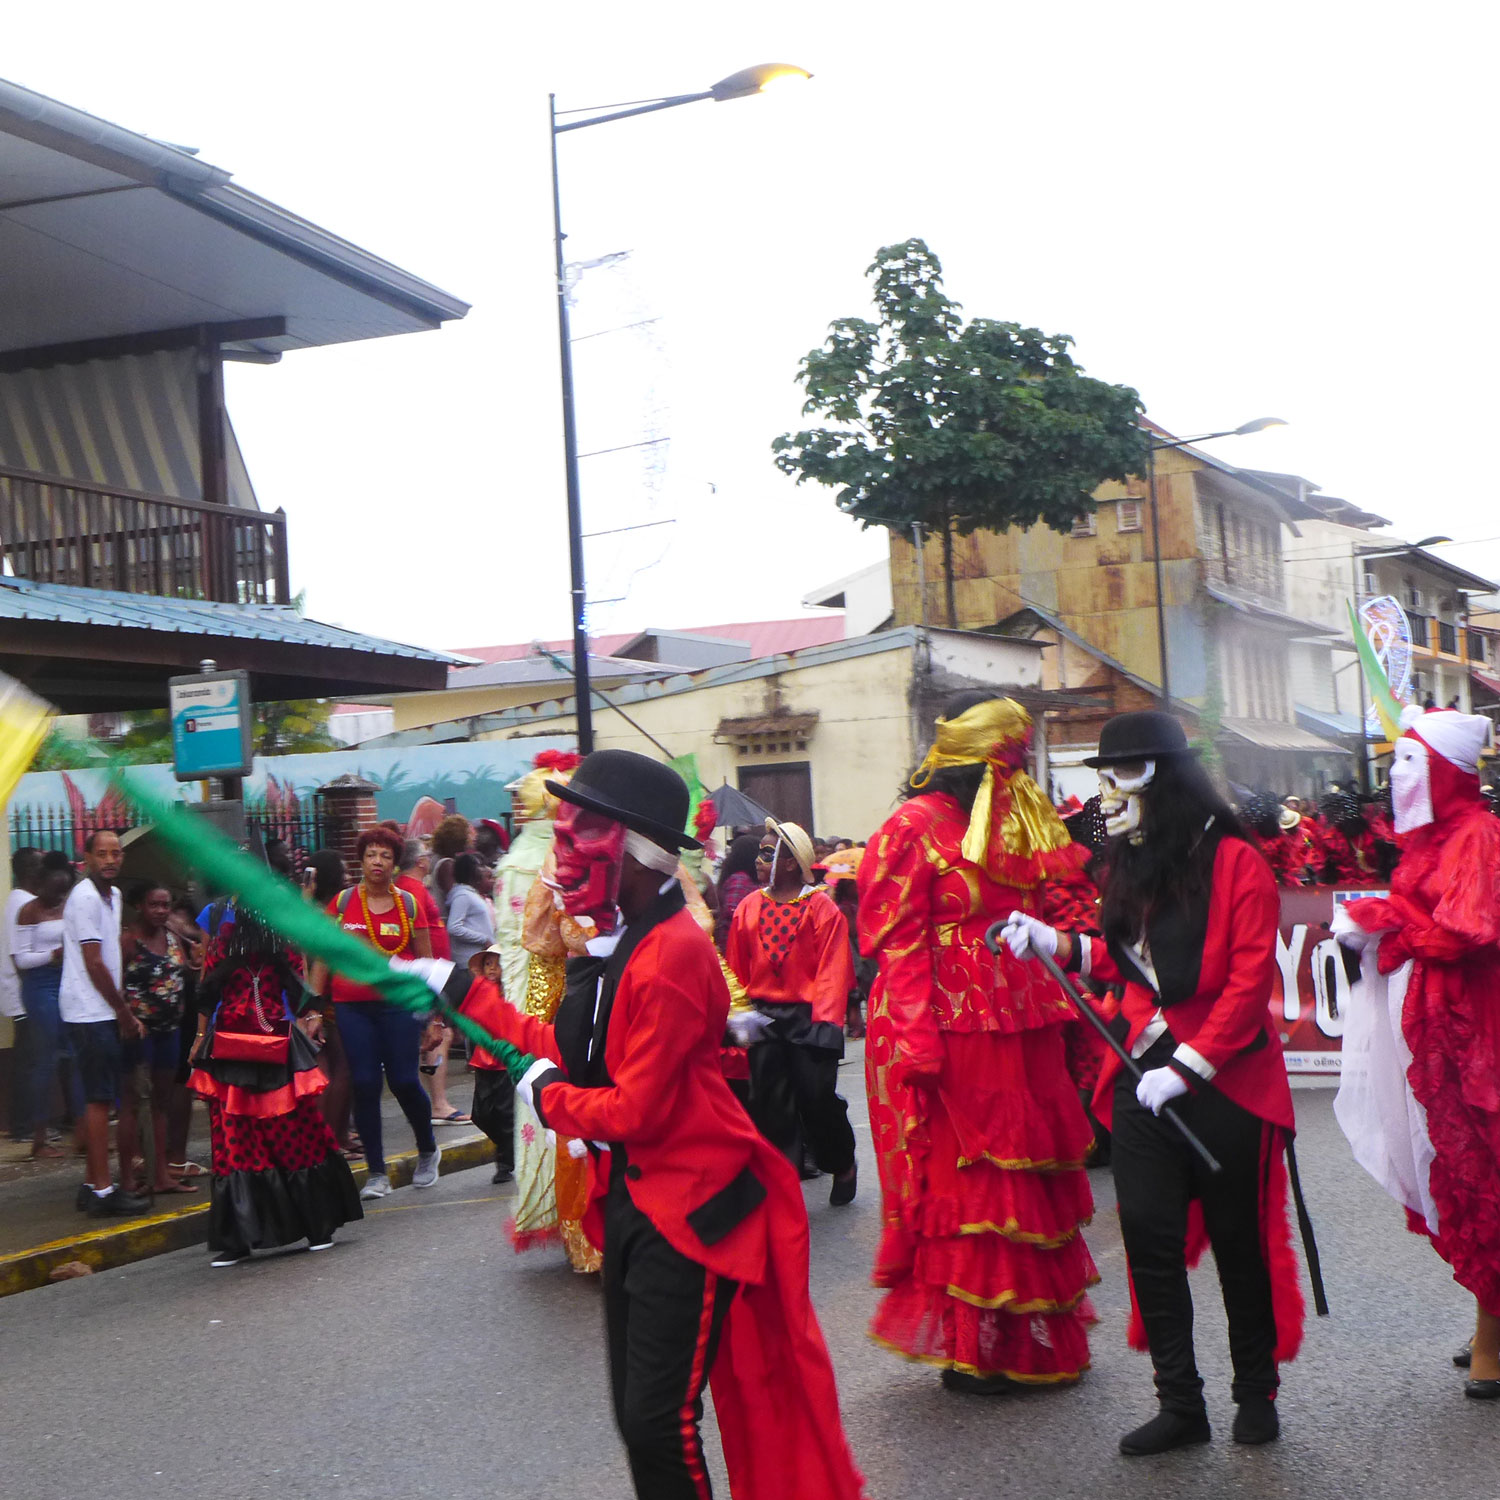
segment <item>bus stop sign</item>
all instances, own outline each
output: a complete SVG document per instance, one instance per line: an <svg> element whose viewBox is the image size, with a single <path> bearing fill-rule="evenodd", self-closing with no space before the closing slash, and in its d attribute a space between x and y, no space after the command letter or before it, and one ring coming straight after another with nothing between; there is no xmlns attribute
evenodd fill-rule
<svg viewBox="0 0 1500 1500"><path fill-rule="evenodd" d="M249 677L245 671L225 671L169 678L169 712L175 776L180 781L250 775L253 759Z"/></svg>

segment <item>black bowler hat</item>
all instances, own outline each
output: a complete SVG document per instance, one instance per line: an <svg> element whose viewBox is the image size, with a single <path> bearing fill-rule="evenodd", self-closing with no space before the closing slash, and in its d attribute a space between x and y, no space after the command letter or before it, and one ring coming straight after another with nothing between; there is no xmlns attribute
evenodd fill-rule
<svg viewBox="0 0 1500 1500"><path fill-rule="evenodd" d="M1148 710L1117 715L1106 722L1101 732L1098 753L1083 760L1085 765L1095 767L1192 754L1182 725L1176 718L1162 711Z"/></svg>
<svg viewBox="0 0 1500 1500"><path fill-rule="evenodd" d="M568 782L546 781L546 788L561 799L599 813L621 823L669 850L698 848L697 838L685 832L691 795L684 780L668 766L638 753L617 748L593 752L581 761Z"/></svg>

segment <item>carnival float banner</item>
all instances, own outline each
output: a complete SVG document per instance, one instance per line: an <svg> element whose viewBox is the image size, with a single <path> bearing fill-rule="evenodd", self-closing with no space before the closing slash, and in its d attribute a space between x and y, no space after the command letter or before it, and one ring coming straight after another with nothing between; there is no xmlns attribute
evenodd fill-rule
<svg viewBox="0 0 1500 1500"><path fill-rule="evenodd" d="M1277 950L1277 972L1270 1004L1274 1021L1283 1044L1288 1073L1296 1075L1338 1074L1341 1066L1341 1043L1352 987L1339 946L1327 929L1337 906L1351 900L1389 895L1384 890L1309 887L1282 890Z"/></svg>

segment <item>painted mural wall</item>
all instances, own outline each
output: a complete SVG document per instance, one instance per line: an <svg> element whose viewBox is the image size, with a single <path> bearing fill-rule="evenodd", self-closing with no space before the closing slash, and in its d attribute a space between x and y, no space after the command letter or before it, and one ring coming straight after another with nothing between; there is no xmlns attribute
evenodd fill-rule
<svg viewBox="0 0 1500 1500"><path fill-rule="evenodd" d="M256 759L244 789L247 802L264 803L270 813L312 811L316 789L344 775L356 775L375 784L378 816L410 825L420 804L454 804L454 809L470 818L504 818L510 807L509 784L530 769L535 755L543 749L572 749L570 736L548 736L509 741L365 749ZM89 817L110 797L107 772L102 770L32 772L23 776L8 809L12 817L56 811L77 819ZM176 783L170 764L131 767L126 776L159 795L190 802L202 798L202 783Z"/></svg>

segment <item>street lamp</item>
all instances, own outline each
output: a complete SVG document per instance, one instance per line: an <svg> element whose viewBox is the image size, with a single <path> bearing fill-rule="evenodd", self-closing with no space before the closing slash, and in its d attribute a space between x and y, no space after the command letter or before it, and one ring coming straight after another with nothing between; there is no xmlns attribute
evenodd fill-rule
<svg viewBox="0 0 1500 1500"><path fill-rule="evenodd" d="M1363 630L1359 615L1360 567L1363 562L1407 555L1427 547L1452 542L1451 538L1444 535L1434 535L1397 548L1362 550L1356 546L1351 548L1351 576L1353 607L1353 630ZM1358 783L1362 792L1369 792L1369 763L1365 708L1366 680L1356 641L1353 641L1357 676L1356 733L1359 746L1356 766Z"/></svg>
<svg viewBox="0 0 1500 1500"><path fill-rule="evenodd" d="M1158 631L1159 661L1161 684L1160 697L1163 709L1169 711L1171 697L1164 606L1164 589L1157 500L1155 455L1159 451L1178 449L1217 438L1253 434L1271 427L1287 425L1284 419L1265 417L1251 420L1235 428L1167 441L1159 440L1147 429L1146 434L1148 442L1148 492L1151 515L1151 532L1154 560L1155 597Z"/></svg>
<svg viewBox="0 0 1500 1500"><path fill-rule="evenodd" d="M766 64L739 70L703 91L636 102L627 107L568 111L564 114L585 114L587 118L560 121L555 95L549 95L554 230L566 474L575 709L579 752L586 755L593 750L592 710L586 620L586 595L570 330L560 208L557 138L562 133L701 101L723 102L755 95L785 81L810 78L808 71L788 64Z"/></svg>

